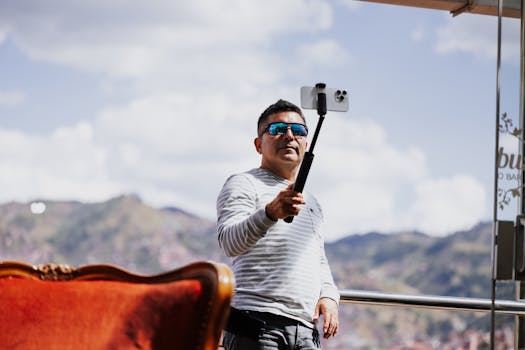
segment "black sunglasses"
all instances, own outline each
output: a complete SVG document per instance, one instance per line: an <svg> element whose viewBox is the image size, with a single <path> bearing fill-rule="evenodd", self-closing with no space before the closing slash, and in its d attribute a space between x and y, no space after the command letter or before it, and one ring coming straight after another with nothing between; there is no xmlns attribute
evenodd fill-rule
<svg viewBox="0 0 525 350"><path fill-rule="evenodd" d="M275 122L270 124L264 129L263 133L267 131L271 136L279 135L285 135L289 127L294 136L299 136L303 137L307 136L308 132L308 128L304 124L296 123Z"/></svg>

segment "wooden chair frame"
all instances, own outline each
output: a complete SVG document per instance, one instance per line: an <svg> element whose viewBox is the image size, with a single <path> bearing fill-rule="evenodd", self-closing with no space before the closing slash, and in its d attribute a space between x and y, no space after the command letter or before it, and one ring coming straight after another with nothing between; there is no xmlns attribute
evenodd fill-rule
<svg viewBox="0 0 525 350"><path fill-rule="evenodd" d="M48 264L33 266L17 261L0 262L0 278L20 278L50 281L117 281L133 283L152 284L171 282L181 280L198 280L202 283L204 292L209 293L209 306L203 322L199 325L200 329L201 340L194 350L217 350L222 332L228 318L233 291L234 279L232 271L227 265L213 262L196 262L168 272L155 275L141 275L132 273L116 266L103 264L95 265L88 265L76 268L66 265Z"/></svg>

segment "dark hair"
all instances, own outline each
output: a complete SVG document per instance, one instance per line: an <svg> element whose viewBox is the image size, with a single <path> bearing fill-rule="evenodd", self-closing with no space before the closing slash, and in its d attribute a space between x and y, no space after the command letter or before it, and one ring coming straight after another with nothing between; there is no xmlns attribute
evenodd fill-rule
<svg viewBox="0 0 525 350"><path fill-rule="evenodd" d="M294 112L300 115L306 125L306 121L303 114L301 109L296 105L288 101L280 99L273 104L269 106L263 111L258 120L257 127L257 133L260 137L261 133L261 128L269 117L274 114L282 112Z"/></svg>

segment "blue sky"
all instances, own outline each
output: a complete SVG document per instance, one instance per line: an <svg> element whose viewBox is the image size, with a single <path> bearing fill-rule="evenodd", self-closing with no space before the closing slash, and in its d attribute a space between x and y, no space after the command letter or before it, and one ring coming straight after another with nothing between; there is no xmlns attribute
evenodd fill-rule
<svg viewBox="0 0 525 350"><path fill-rule="evenodd" d="M324 207L327 239L374 230L385 232L414 229L438 236L469 228L481 220L492 220L495 105L497 17L463 14L454 18L446 12L345 0L331 1L177 1L157 0L145 3L120 0L71 1L55 0L43 4L39 1L1 2L0 8L0 202L66 199L101 201L123 193L137 193L151 206L176 206L214 220L215 198L227 176L259 165L260 160L253 146L256 118L265 107L281 97L300 104L300 86L311 86L318 82L350 91L350 110L345 113L329 112L315 148L315 158L306 187L316 195ZM502 110L516 116L518 103L519 20L505 20L502 79ZM311 128L318 122L315 112L307 111L307 120Z"/></svg>

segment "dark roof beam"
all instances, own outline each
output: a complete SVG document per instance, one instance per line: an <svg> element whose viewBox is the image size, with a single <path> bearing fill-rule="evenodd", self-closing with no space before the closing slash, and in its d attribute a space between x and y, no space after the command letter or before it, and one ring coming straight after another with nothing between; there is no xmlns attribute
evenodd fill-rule
<svg viewBox="0 0 525 350"><path fill-rule="evenodd" d="M454 17L462 13L470 13L497 16L498 14L498 0L360 0L360 1L380 3L415 7L449 11ZM521 18L521 0L503 0L503 17Z"/></svg>

